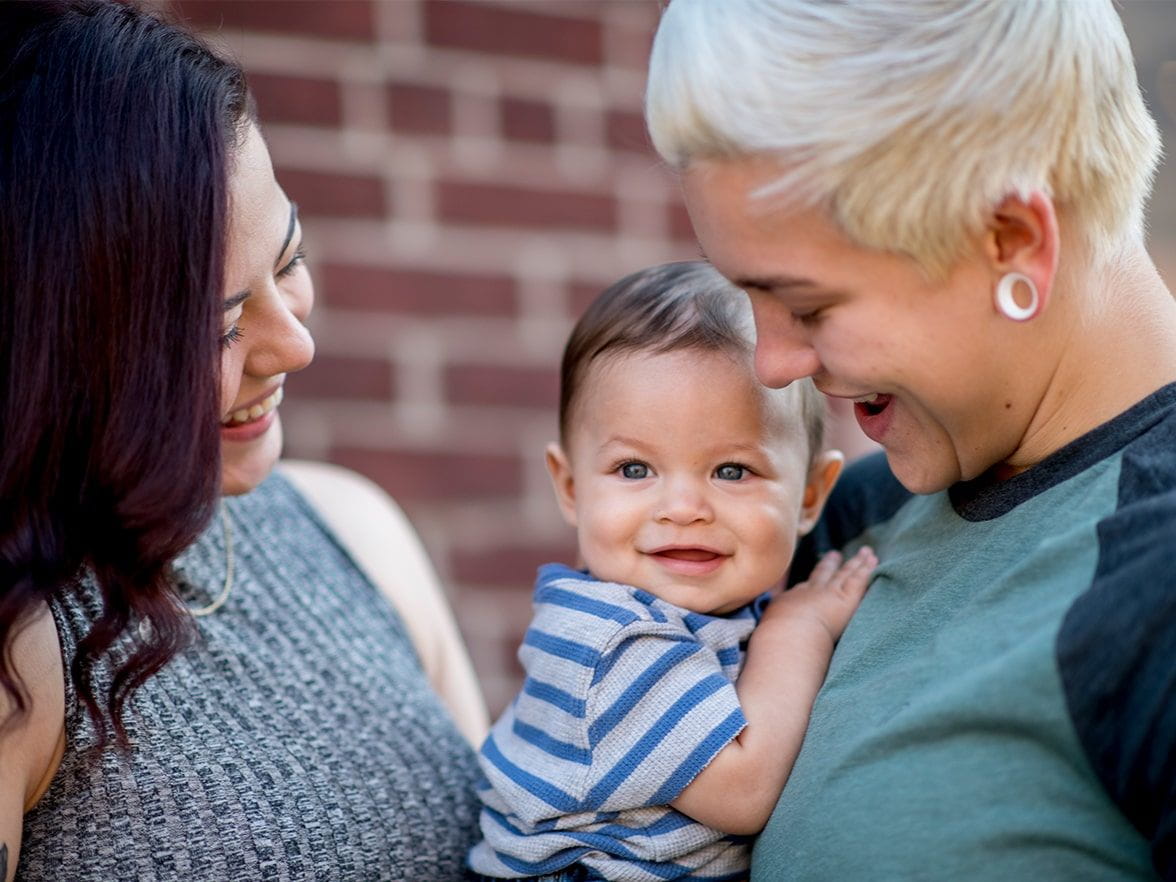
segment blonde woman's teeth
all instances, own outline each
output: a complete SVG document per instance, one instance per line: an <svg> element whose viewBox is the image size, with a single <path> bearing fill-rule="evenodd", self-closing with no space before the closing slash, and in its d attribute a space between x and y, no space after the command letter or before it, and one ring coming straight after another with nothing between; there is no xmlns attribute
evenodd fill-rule
<svg viewBox="0 0 1176 882"><path fill-rule="evenodd" d="M257 420L274 410L281 403L284 394L281 386L274 393L259 403L248 408L244 408L234 411L223 423L228 426L239 425Z"/></svg>
<svg viewBox="0 0 1176 882"><path fill-rule="evenodd" d="M856 403L860 403L867 404L872 403L879 397L879 393L874 392L867 395L857 397L852 400Z"/></svg>

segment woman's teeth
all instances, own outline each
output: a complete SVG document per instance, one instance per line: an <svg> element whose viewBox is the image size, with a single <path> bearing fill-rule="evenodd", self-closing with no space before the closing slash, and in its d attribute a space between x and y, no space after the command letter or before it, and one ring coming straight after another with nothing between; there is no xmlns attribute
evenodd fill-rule
<svg viewBox="0 0 1176 882"><path fill-rule="evenodd" d="M891 396L883 393L871 393L853 399L855 406L860 406L865 413L872 416L880 414L890 404Z"/></svg>
<svg viewBox="0 0 1176 882"><path fill-rule="evenodd" d="M281 402L283 398L283 390L280 386L275 392L261 402L250 407L237 410L231 413L222 424L226 426L236 426L257 420L274 410Z"/></svg>

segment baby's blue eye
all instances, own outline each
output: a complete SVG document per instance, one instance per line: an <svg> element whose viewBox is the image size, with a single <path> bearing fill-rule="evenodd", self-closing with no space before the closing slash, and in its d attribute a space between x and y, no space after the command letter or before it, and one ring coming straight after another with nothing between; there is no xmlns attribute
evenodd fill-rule
<svg viewBox="0 0 1176 882"><path fill-rule="evenodd" d="M745 475L748 470L744 466L732 463L726 463L716 468L714 474L719 480L730 481L740 481Z"/></svg>
<svg viewBox="0 0 1176 882"><path fill-rule="evenodd" d="M627 479L638 480L643 479L649 476L649 469L645 464L637 462L631 462L625 464L620 467L620 471L623 477Z"/></svg>

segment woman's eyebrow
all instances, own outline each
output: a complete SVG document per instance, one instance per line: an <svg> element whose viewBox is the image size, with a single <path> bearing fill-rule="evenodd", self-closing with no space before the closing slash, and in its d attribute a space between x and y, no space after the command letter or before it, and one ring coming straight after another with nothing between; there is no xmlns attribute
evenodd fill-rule
<svg viewBox="0 0 1176 882"><path fill-rule="evenodd" d="M782 290L805 287L815 287L813 280L788 276L770 276L761 278L753 277L743 277L731 280L733 284L744 290L753 289L765 291Z"/></svg>
<svg viewBox="0 0 1176 882"><path fill-rule="evenodd" d="M781 276L770 276L761 278L755 277L743 277L731 279L732 284L741 289L746 290L751 289L767 291L776 290L783 290L801 287L817 287L811 279L783 275ZM711 263L710 259L699 244L698 253L705 262Z"/></svg>
<svg viewBox="0 0 1176 882"><path fill-rule="evenodd" d="M297 223L297 203L290 201L290 213L287 231L281 247L275 260L275 266L279 264L294 235ZM244 290L226 299L223 303L223 309L226 313L239 305L250 296L249 290Z"/></svg>
<svg viewBox="0 0 1176 882"><path fill-rule="evenodd" d="M290 201L290 213L287 232L281 247L275 259L275 266L279 264L289 245L293 237L297 223L298 207L295 202Z"/></svg>

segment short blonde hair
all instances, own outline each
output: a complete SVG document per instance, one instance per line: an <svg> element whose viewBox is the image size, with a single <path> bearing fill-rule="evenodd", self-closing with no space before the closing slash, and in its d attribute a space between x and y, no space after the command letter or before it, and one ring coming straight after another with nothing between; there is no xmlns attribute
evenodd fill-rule
<svg viewBox="0 0 1176 882"><path fill-rule="evenodd" d="M1160 152L1157 126L1143 104L1126 35L1109 0L674 0L662 16L650 62L646 115L653 143L664 159L679 170L697 159L767 156L779 159L781 178L762 192L801 207L823 206L851 239L864 246L911 255L932 275L942 276L960 256L967 236L980 230L985 213L1007 196L1041 190L1052 198L1096 257L1143 233L1143 210Z"/></svg>

